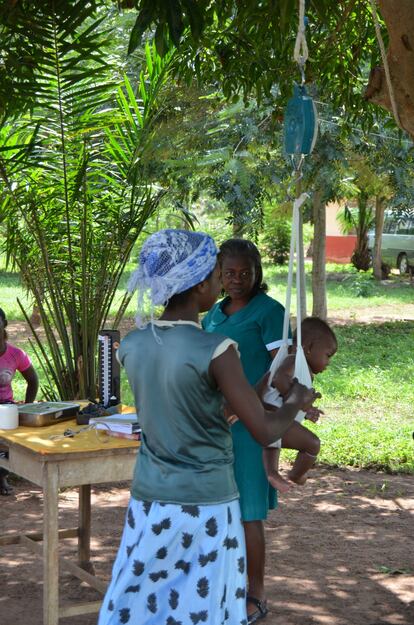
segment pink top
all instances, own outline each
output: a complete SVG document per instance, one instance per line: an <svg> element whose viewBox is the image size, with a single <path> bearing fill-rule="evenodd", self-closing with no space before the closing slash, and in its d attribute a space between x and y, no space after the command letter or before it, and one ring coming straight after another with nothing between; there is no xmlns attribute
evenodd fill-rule
<svg viewBox="0 0 414 625"><path fill-rule="evenodd" d="M16 370L23 372L31 366L31 361L28 355L22 350L6 342L6 351L0 357L0 403L9 401L13 401L13 392L11 383Z"/></svg>

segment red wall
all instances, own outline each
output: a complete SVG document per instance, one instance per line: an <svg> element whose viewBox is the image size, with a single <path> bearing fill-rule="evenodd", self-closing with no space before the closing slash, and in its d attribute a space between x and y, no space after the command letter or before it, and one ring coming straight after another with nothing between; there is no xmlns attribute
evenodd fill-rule
<svg viewBox="0 0 414 625"><path fill-rule="evenodd" d="M329 234L326 238L326 261L348 263L355 248L357 238L355 235L341 236L331 236Z"/></svg>

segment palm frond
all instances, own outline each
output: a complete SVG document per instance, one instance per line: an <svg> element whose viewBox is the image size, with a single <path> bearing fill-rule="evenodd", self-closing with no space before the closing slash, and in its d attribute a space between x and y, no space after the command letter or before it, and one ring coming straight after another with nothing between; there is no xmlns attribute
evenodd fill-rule
<svg viewBox="0 0 414 625"><path fill-rule="evenodd" d="M33 327L34 345L48 375L47 394L55 392L62 399L96 396L96 348L98 332L106 321L121 276L134 244L149 217L156 210L164 190L148 183L141 165L141 156L151 138L158 108L157 99L169 72L168 58L159 59L154 47L147 48L148 67L142 70L136 87L126 76L120 87L111 81L111 69L102 61L105 42L104 24L85 1L65 2L46 3L43 22L34 29L32 46L44 46L34 68L30 97L35 95L30 116L21 115L0 126L0 176L5 183L0 196L0 215L7 232L5 252L18 269L40 312L47 342L47 350Z"/></svg>

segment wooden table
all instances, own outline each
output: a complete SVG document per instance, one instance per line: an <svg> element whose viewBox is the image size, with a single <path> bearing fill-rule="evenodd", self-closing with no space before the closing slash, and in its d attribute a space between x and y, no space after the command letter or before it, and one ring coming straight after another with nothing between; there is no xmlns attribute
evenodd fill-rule
<svg viewBox="0 0 414 625"><path fill-rule="evenodd" d="M43 625L58 625L58 618L98 612L101 601L81 603L59 607L59 565L104 594L108 584L95 576L90 561L91 494L91 485L132 479L139 442L106 436L98 438L95 431L82 432L73 438L51 440L50 436L61 435L67 428L80 429L74 421L66 421L56 425L40 428L21 427L16 430L0 430L0 447L9 451L8 459L0 458L0 465L41 487L43 491L43 532L17 533L0 536L0 545L21 544L43 557ZM79 504L78 527L58 530L58 504L59 488L79 486ZM78 537L78 563L59 555L58 546L59 538Z"/></svg>

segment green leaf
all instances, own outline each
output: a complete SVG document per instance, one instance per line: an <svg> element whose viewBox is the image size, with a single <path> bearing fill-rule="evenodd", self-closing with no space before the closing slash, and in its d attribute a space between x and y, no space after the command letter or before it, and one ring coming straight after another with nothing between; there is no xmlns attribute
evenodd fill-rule
<svg viewBox="0 0 414 625"><path fill-rule="evenodd" d="M132 29L129 41L128 50L128 54L130 54L136 50L141 43L143 33L149 27L153 20L153 12L150 4L148 3L144 3L143 7L139 13Z"/></svg>
<svg viewBox="0 0 414 625"><path fill-rule="evenodd" d="M156 47L158 53L162 58L166 54L168 50L168 46L166 38L166 26L164 23L160 23L157 27L155 32L154 39Z"/></svg>
<svg viewBox="0 0 414 625"><path fill-rule="evenodd" d="M175 46L179 46L182 33L184 29L184 25L182 17L181 6L179 0L165 0L167 9L167 17L170 35L173 42Z"/></svg>
<svg viewBox="0 0 414 625"><path fill-rule="evenodd" d="M182 0L182 3L186 11L188 18L191 30L192 35L197 42L200 38L203 30L204 25L204 21L203 10L201 9L197 0Z"/></svg>

